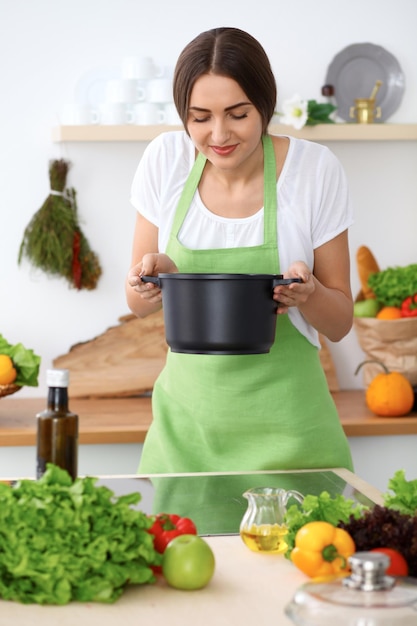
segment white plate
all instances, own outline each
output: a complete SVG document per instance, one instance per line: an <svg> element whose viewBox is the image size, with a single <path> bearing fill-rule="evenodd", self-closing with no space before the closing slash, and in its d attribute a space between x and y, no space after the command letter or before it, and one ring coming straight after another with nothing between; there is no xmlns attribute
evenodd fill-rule
<svg viewBox="0 0 417 626"><path fill-rule="evenodd" d="M110 80L120 78L120 68L116 67L98 67L90 70L83 74L76 83L74 96L76 104L88 105L95 107L105 102L106 98L106 90L107 84Z"/></svg>
<svg viewBox="0 0 417 626"><path fill-rule="evenodd" d="M382 122L388 119L398 108L402 100L405 84L403 72L396 58L389 52L380 46L369 43L350 45L336 55L328 68L325 83L334 86L336 104L338 108L337 115L347 121L354 121L349 117L350 109L355 103L355 98L369 98L377 80L381 80L382 84L376 96L376 106L381 107L381 116L377 121Z"/></svg>

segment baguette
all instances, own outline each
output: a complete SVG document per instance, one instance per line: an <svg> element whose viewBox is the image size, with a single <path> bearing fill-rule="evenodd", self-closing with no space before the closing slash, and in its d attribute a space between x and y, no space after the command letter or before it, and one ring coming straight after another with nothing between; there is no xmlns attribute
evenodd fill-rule
<svg viewBox="0 0 417 626"><path fill-rule="evenodd" d="M361 290L365 299L376 298L375 294L368 284L369 276L374 273L380 272L379 266L374 256L368 247L364 246L360 246L357 251L356 258L357 264L357 268L361 286Z"/></svg>

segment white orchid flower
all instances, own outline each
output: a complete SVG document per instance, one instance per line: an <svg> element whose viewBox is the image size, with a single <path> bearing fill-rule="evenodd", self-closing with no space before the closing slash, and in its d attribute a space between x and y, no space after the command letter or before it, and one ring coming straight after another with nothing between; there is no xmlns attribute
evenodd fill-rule
<svg viewBox="0 0 417 626"><path fill-rule="evenodd" d="M285 125L290 125L299 130L306 124L308 117L308 100L302 98L296 93L292 98L285 100L282 104L282 113L280 113L281 123Z"/></svg>

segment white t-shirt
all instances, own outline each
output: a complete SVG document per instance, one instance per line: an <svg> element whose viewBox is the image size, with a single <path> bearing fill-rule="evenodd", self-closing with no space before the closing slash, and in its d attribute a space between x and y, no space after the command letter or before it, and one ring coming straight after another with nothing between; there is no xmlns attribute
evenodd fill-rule
<svg viewBox="0 0 417 626"><path fill-rule="evenodd" d="M314 249L326 243L351 226L353 218L345 174L339 161L328 148L310 141L290 138L289 150L281 173L277 182L278 218L277 222L280 271L284 273L292 262L301 260L313 269ZM172 131L160 135L147 146L135 174L131 191L131 202L138 211L159 229L159 252L165 252L172 226L173 219L183 187L195 161L195 147L185 131ZM180 243L189 249L205 249L228 248L261 245L263 241L263 208L248 218L225 218L210 212L203 203L197 191L179 233ZM296 328L313 344L320 347L317 331L309 325L296 307L290 307L288 316Z"/></svg>

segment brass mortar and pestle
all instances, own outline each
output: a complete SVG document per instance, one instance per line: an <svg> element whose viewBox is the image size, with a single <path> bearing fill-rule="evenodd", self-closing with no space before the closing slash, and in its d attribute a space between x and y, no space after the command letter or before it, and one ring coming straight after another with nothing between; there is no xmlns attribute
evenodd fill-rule
<svg viewBox="0 0 417 626"><path fill-rule="evenodd" d="M375 119L379 119L381 116L381 106L375 106L375 101L377 93L383 81L377 80L369 98L361 98L355 99L355 106L350 107L350 118L356 118L356 123L373 123Z"/></svg>

